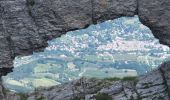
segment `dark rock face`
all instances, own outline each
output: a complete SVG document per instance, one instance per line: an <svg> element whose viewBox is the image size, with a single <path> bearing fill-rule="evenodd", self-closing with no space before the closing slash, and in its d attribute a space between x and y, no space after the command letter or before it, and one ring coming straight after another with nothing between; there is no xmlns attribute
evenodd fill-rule
<svg viewBox="0 0 170 100"><path fill-rule="evenodd" d="M94 24L96 22L100 22L108 20L117 18L123 16L135 16L133 15L137 14L137 1L135 0L92 0L92 4L93 8L92 12L93 14L93 20Z"/></svg>
<svg viewBox="0 0 170 100"><path fill-rule="evenodd" d="M1 0L0 3L0 68L0 75L3 75L11 71L13 63L12 62L15 56L22 55L28 55L35 51L39 51L47 46L47 40L57 37L69 31L84 28L91 24L95 24L106 20L113 19L123 16L130 16L139 15L140 21L151 29L155 37L159 39L161 44L162 43L170 46L170 0ZM163 64L160 68L144 76L138 78L137 82L125 83L127 82L114 82L109 88L105 88L101 89L101 86L93 87L97 85L95 84L89 83L92 89L89 88L89 94L82 92L82 88L74 91L77 95L86 94L85 98L89 99L88 98L94 95L98 91L102 92L109 91L113 91L109 94L116 100L128 100L134 98L145 100L169 100L170 96L169 92L170 93L169 62ZM73 90L74 84L71 88L70 86L71 83L64 86L69 88L60 87L65 90L61 90L57 86L50 90L46 90L38 92L40 99L41 95L46 100L50 97L54 100L65 100L70 99L74 96L72 92L65 92L69 89ZM0 86L0 97L5 98L8 100L18 100L23 99L14 93L4 93L2 84ZM35 100L38 94L29 94L28 100ZM120 88L116 88L116 86Z"/></svg>
<svg viewBox="0 0 170 100"><path fill-rule="evenodd" d="M39 51L47 46L47 40L57 37L69 31L87 27L88 25L107 20L117 18L123 16L132 16L137 14L137 4L136 0L80 0L64 0L60 1L56 0L4 0L0 2L0 34L1 38L0 47L2 48L0 52L1 56L0 57L0 69L7 68L12 68L12 62L15 56L22 55L26 55L30 54L34 51Z"/></svg>
<svg viewBox="0 0 170 100"><path fill-rule="evenodd" d="M2 38L0 44L1 49L0 52L1 56L0 57L0 69L7 68L12 68L12 62L15 56L22 55L26 55L30 54L34 51L38 51L41 50L47 46L47 40L57 37L69 31L87 27L88 25L97 23L102 22L106 20L113 19L123 16L133 16L138 14L142 23L151 28L155 37L160 39L160 42L165 44L170 45L169 38L169 33L170 29L169 25L170 21L169 19L170 15L169 12L170 6L170 1L164 0L149 0L151 1L145 0L80 0L64 0L60 1L56 0L47 0L49 1L43 0L0 0L0 38Z"/></svg>
<svg viewBox="0 0 170 100"><path fill-rule="evenodd" d="M170 29L169 20L170 16L169 11L170 13L170 1L164 0L121 0L70 0L64 0L60 1L56 0L47 0L49 1L43 0L1 0L0 3L0 46L1 47L0 54L1 54L0 59L0 69L7 68L12 68L12 62L15 56L22 55L28 55L35 51L39 51L44 49L47 45L47 40L57 37L69 31L84 28L91 24L95 24L106 20L113 19L123 16L133 16L138 14L142 23L151 28L155 37L159 39L162 44L170 45L169 38L170 38L169 33Z"/></svg>
<svg viewBox="0 0 170 100"><path fill-rule="evenodd" d="M162 43L166 45L170 46L170 24L169 26L170 20L170 1L166 0L138 0L138 14L142 23L149 27L152 31L155 37L159 39L160 41L160 43Z"/></svg>

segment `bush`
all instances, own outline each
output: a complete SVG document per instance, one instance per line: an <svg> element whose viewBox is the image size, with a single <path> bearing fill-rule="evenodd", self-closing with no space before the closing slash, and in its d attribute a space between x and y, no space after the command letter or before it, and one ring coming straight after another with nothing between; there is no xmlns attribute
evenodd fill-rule
<svg viewBox="0 0 170 100"><path fill-rule="evenodd" d="M106 78L103 80L114 81L121 81L119 80L124 81L132 81L136 79L136 77L129 76L129 77L118 78L116 77L110 78Z"/></svg>
<svg viewBox="0 0 170 100"><path fill-rule="evenodd" d="M77 96L72 99L73 100L81 100L81 98Z"/></svg>
<svg viewBox="0 0 170 100"><path fill-rule="evenodd" d="M44 97L40 97L35 100L44 100Z"/></svg>
<svg viewBox="0 0 170 100"><path fill-rule="evenodd" d="M136 77L125 77L121 80L126 81L132 81L136 79Z"/></svg>
<svg viewBox="0 0 170 100"><path fill-rule="evenodd" d="M112 100L112 97L107 94L103 93L97 93L97 94L94 98L97 100Z"/></svg>
<svg viewBox="0 0 170 100"><path fill-rule="evenodd" d="M113 77L109 78L105 78L104 80L113 81L117 81L121 80L121 78Z"/></svg>

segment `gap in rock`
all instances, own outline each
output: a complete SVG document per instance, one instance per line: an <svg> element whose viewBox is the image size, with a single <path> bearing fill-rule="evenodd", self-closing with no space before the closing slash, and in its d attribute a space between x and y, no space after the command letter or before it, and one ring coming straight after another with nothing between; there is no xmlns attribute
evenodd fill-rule
<svg viewBox="0 0 170 100"><path fill-rule="evenodd" d="M7 89L18 92L28 92L32 91L36 88L40 87L48 87L78 79L81 77L96 78L121 77L142 75L156 68L163 62L167 60L170 56L169 47L159 44L159 42L152 34L151 30L145 26L141 24L137 16L134 17L124 17L113 20L106 21L100 24L90 26L86 29L68 32L67 34L55 39L48 41L49 45L44 52L34 53L33 55L22 57L16 57L14 61L14 68L13 72L8 74L7 76L3 77L4 84Z"/></svg>

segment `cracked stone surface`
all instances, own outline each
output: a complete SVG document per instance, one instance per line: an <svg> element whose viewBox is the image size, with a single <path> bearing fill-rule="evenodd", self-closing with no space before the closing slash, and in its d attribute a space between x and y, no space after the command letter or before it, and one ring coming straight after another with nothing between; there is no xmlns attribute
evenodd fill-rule
<svg viewBox="0 0 170 100"><path fill-rule="evenodd" d="M47 45L47 41L53 38L59 37L69 31L78 29L85 28L90 25L102 22L108 20L117 18L123 16L131 16L138 15L142 23L147 26L151 29L155 37L159 39L160 43L170 46L170 0L1 0L0 3L0 69L0 76L6 74L12 70L13 66L13 59L17 56L21 55L21 56L33 54L33 50L37 52L43 50ZM170 61L163 64L156 70L147 74L147 75L138 77L135 81L131 83L119 82L105 82L109 84L108 88L103 87L103 83L101 84L100 80L93 81L84 79L82 80L89 84L85 90L83 87L81 87L85 85L76 86L76 82L72 82L61 86L57 86L49 89L40 90L34 93L23 96L29 100L35 100L39 98L43 97L44 100L49 100L49 98L52 100L69 100L73 98L77 95L81 97L88 97L96 94L97 92L112 91L109 95L116 100L128 100L134 98L141 100L169 100L170 96L170 80L169 76L170 68ZM0 96L5 100L23 100L23 97L12 92L8 92L4 91L3 86L0 80Z"/></svg>

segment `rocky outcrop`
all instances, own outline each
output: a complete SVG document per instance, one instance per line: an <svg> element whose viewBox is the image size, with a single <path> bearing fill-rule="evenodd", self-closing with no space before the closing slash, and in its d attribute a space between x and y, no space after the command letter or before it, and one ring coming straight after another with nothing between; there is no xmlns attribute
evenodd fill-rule
<svg viewBox="0 0 170 100"><path fill-rule="evenodd" d="M0 3L0 69L0 75L4 75L12 70L13 63L13 59L17 56L22 55L27 55L32 54L33 51L40 51L47 46L47 40L57 37L69 31L87 27L88 25L102 22L106 20L113 19L123 16L130 16L139 15L140 21L151 29L155 37L159 39L161 44L162 43L170 46L170 7L170 0L1 0ZM135 98L145 100L169 100L170 94L169 66L169 62L163 64L160 68L146 75L142 76L131 82L124 82L120 81L116 82L109 82L109 88L103 88L99 84L101 80L97 80L94 82L87 80L88 85L85 88L84 85L76 86L75 87L76 83L72 82L67 84L49 89L42 90L31 94L25 95L18 95L14 93L10 92L5 92L2 85L0 85L0 97L1 97L7 100L23 100L23 98L28 98L28 100L34 100L38 98L48 100L50 98L53 100L65 100L74 98L76 94L77 95L86 98L93 97L97 92L106 93L113 97L111 98L122 100L129 100Z"/></svg>
<svg viewBox="0 0 170 100"><path fill-rule="evenodd" d="M12 68L13 63L12 62L15 56L22 55L26 55L30 54L34 51L39 51L47 46L47 40L57 37L69 31L77 29L84 28L91 24L98 22L116 18L122 16L130 16L135 15L136 9L136 4L137 4L135 0L126 0L122 1L116 0L112 1L102 0L64 0L60 1L56 0L0 0L0 16L0 49L1 47L0 54L0 72L4 72L5 75L8 71L3 70L7 68Z"/></svg>
<svg viewBox="0 0 170 100"><path fill-rule="evenodd" d="M99 23L104 21L117 18L123 16L130 16L139 15L140 21L151 29L155 37L159 39L162 44L170 45L169 38L170 38L169 34L170 28L169 24L170 20L169 21L170 16L169 11L170 13L170 1L164 0L121 0L72 0L70 3L70 0L47 0L49 1L43 0L1 0L0 3L0 48L1 46L0 55L0 70L1 74L5 74L11 71L13 64L13 60L15 56L32 54L33 51L39 51L44 49L47 45L47 40L57 37L69 31L87 27L88 25L93 24Z"/></svg>
<svg viewBox="0 0 170 100"><path fill-rule="evenodd" d="M123 16L132 16L137 14L137 1L135 0L78 0L59 0L61 1L55 0L1 0L0 3L0 39L0 45L1 49L0 54L1 54L0 59L0 69L2 70L5 68L12 68L12 62L15 56L22 55L26 55L30 54L34 51L39 51L47 46L47 40L58 37L62 34L66 33L68 31L74 30L87 27L88 25L93 24L107 20L117 18Z"/></svg>
<svg viewBox="0 0 170 100"><path fill-rule="evenodd" d="M123 16L130 16L139 15L140 21L151 29L156 38L159 38L161 43L165 44L170 45L169 38L170 38L169 33L170 29L169 27L170 19L169 21L170 13L169 15L170 9L170 1L164 0L121 0L70 0L47 0L1 0L0 3L0 46L1 47L0 54L0 71L3 75L11 70L6 70L5 73L3 69L12 69L13 65L13 60L15 56L32 54L33 51L40 51L44 49L47 45L47 41L53 38L58 37L68 31L74 30L82 28L85 28L91 24L94 24L102 22L106 20L114 19Z"/></svg>
<svg viewBox="0 0 170 100"><path fill-rule="evenodd" d="M110 78L106 79L92 79L82 78L69 83L66 83L62 85L55 86L48 88L41 88L34 91L36 92L25 94L19 94L3 90L1 94L3 94L2 97L6 100L81 100L95 100L96 96L100 96L103 94L108 94L106 95L114 100L169 100L170 98L170 89L169 91L170 85L170 80L169 76L170 68L170 62L165 62L167 63L162 64L159 68L145 75L137 77L137 78L132 77L128 77L123 79ZM0 87L0 93L2 89ZM108 99L104 99L102 100L106 100Z"/></svg>
<svg viewBox="0 0 170 100"><path fill-rule="evenodd" d="M170 19L169 21L170 15L170 9L169 11L170 7L170 1L164 0L138 0L138 14L140 18L140 21L145 25L149 27L152 31L155 37L159 39L160 43L162 43L166 45L170 46L170 24L169 26Z"/></svg>

